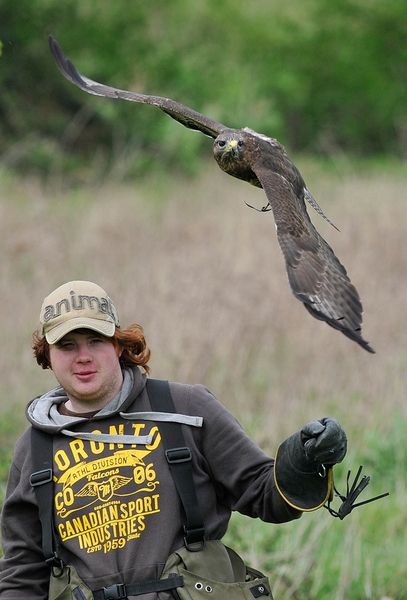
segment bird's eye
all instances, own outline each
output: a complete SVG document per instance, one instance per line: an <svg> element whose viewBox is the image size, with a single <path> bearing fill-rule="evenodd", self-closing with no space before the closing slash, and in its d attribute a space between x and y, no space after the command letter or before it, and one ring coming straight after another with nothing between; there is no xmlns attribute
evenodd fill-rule
<svg viewBox="0 0 407 600"><path fill-rule="evenodd" d="M225 147L226 143L224 140L218 140L218 146L222 148Z"/></svg>
<svg viewBox="0 0 407 600"><path fill-rule="evenodd" d="M243 142L244 141L240 140L238 142L238 146L240 149L243 145Z"/></svg>

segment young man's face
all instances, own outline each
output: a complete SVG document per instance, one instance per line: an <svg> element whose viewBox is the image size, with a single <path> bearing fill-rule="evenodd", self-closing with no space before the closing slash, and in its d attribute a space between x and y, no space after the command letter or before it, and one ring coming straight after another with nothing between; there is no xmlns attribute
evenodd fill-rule
<svg viewBox="0 0 407 600"><path fill-rule="evenodd" d="M66 405L68 409L77 412L89 412L103 408L121 389L123 377L120 365L118 352L111 339L98 334L89 330L76 330L67 334L56 344L49 346L51 368L56 378L67 393L69 399Z"/></svg>

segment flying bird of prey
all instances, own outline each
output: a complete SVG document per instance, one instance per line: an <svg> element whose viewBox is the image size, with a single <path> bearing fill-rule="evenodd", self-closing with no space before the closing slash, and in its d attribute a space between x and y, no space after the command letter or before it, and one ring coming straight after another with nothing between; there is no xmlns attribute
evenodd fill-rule
<svg viewBox="0 0 407 600"><path fill-rule="evenodd" d="M60 70L67 79L89 94L156 106L187 128L198 131L214 139L213 149L214 157L221 169L230 175L263 189L267 198L267 203L260 211L273 211L278 241L284 256L289 283L293 293L314 317L325 322L359 344L369 352L374 353L369 343L364 340L361 333L362 317L362 306L358 293L332 249L313 226L306 209L305 199L328 221L307 187L300 173L287 155L284 148L277 140L258 133L248 128L238 129L229 128L171 99L121 90L98 83L80 74L72 63L64 54L56 40L50 35L50 48Z"/></svg>

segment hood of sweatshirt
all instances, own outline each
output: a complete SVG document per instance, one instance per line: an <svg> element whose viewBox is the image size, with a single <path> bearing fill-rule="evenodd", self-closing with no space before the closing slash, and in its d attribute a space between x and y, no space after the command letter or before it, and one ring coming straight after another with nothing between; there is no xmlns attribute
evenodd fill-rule
<svg viewBox="0 0 407 600"><path fill-rule="evenodd" d="M89 420L85 417L78 417L59 414L58 407L69 398L62 386L58 386L46 393L33 399L28 405L26 409L26 416L28 420L34 427L52 434L60 433L64 429L69 429L77 424ZM124 411L140 393L145 386L146 382L146 376L142 374L139 368L123 367L123 384L119 393L102 409L92 417L92 420L102 419L114 414Z"/></svg>

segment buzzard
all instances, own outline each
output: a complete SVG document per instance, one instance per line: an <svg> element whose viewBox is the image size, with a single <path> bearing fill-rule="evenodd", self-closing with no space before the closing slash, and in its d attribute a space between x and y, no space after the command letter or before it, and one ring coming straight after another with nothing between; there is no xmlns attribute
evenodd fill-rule
<svg viewBox="0 0 407 600"><path fill-rule="evenodd" d="M57 41L51 35L49 39L51 51L60 70L66 78L81 89L90 94L156 106L187 128L198 131L214 139L213 150L214 157L220 168L230 175L243 180L264 190L267 201L261 212L272 210L274 217L278 241L284 256L289 283L293 293L314 317L325 322L359 344L370 353L375 352L361 334L362 316L362 306L357 290L351 282L344 267L335 255L332 249L313 226L306 209L305 201L309 202L314 209L328 221L307 187L299 171L287 155L284 148L277 140L258 133L247 127L240 129L232 129L177 102L166 98L117 89L94 81L80 74L73 64L64 54Z"/></svg>

